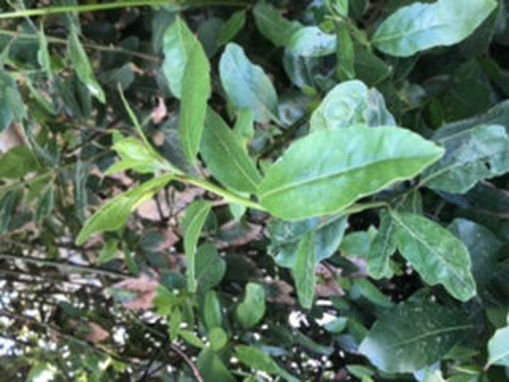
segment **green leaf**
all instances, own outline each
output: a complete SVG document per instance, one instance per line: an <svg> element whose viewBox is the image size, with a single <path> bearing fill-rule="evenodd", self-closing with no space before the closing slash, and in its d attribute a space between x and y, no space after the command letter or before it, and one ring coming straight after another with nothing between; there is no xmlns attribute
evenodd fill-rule
<svg viewBox="0 0 509 382"><path fill-rule="evenodd" d="M197 366L201 373L201 375L206 376L206 382L235 382L236 380L225 365L219 356L214 352L210 349L206 348L200 354L196 362Z"/></svg>
<svg viewBox="0 0 509 382"><path fill-rule="evenodd" d="M368 265L369 273L373 278L378 279L383 277L390 278L392 277L392 271L390 267L390 258L395 251L397 246L396 227L391 218L390 214L383 210L380 214L380 224L379 229L370 247L368 258Z"/></svg>
<svg viewBox="0 0 509 382"><path fill-rule="evenodd" d="M164 33L163 43L164 61L162 67L163 72L169 84L170 90L179 100L181 97L185 73L191 52L198 42L196 38L183 20L178 16Z"/></svg>
<svg viewBox="0 0 509 382"><path fill-rule="evenodd" d="M0 68L0 133L14 122L21 122L26 116L26 112L25 105L18 90L17 82L8 74Z"/></svg>
<svg viewBox="0 0 509 382"><path fill-rule="evenodd" d="M343 238L344 233L348 225L347 217L339 215L335 215L327 218L314 218L296 222L290 222L274 219L269 223L268 227L271 239L271 244L268 249L270 254L275 256L275 260L279 266L290 268L294 268L297 257L297 250L299 243L306 234L310 232L315 232L314 237L314 252L317 263L322 261L332 256L338 248Z"/></svg>
<svg viewBox="0 0 509 382"><path fill-rule="evenodd" d="M473 326L469 324L465 314L452 306L444 306L428 301L415 301L411 299L390 309L375 323L359 347L359 352L367 357L376 367L385 372L392 373L401 373L414 372L437 362L446 354L466 335Z"/></svg>
<svg viewBox="0 0 509 382"><path fill-rule="evenodd" d="M337 38L336 35L329 34L322 32L320 28L316 26L307 26L301 28L294 33L288 42L287 49L298 55L308 57L321 57L336 53Z"/></svg>
<svg viewBox="0 0 509 382"><path fill-rule="evenodd" d="M72 64L80 81L86 86L90 93L102 103L104 104L106 101L105 93L95 77L92 66L75 30L73 29L70 35L69 46Z"/></svg>
<svg viewBox="0 0 509 382"><path fill-rule="evenodd" d="M315 294L316 284L317 280L316 275L316 270L317 262L314 250L315 233L312 231L306 234L299 243L297 250L296 261L295 266L292 273L294 278L299 302L304 309L310 309L312 306Z"/></svg>
<svg viewBox="0 0 509 382"><path fill-rule="evenodd" d="M195 347L199 348L203 348L206 346L205 345L201 339L192 332L187 330L181 330L180 333L180 337L186 341L189 344Z"/></svg>
<svg viewBox="0 0 509 382"><path fill-rule="evenodd" d="M221 57L219 67L221 82L226 93L229 99L237 109L253 109L256 122L265 123L272 119L278 121L278 99L277 94L272 83L261 67L251 63L240 46L230 42L226 47L225 51Z"/></svg>
<svg viewBox="0 0 509 382"><path fill-rule="evenodd" d="M237 116L233 130L237 136L242 140L242 145L247 151L247 147L249 143L253 138L255 134L254 123L254 112L250 109L246 109L240 111Z"/></svg>
<svg viewBox="0 0 509 382"><path fill-rule="evenodd" d="M262 285L254 283L247 283L245 294L243 301L236 307L236 318L246 330L253 327L262 319L265 314L265 289Z"/></svg>
<svg viewBox="0 0 509 382"><path fill-rule="evenodd" d="M362 81L369 86L375 86L387 78L391 73L392 67L387 64L373 53L360 46L359 44L355 44L355 62L354 67L357 79Z"/></svg>
<svg viewBox="0 0 509 382"><path fill-rule="evenodd" d="M280 368L278 364L268 355L259 349L251 346L240 345L235 348L237 356L241 362L248 366L257 371L262 371L272 375L276 375L280 373Z"/></svg>
<svg viewBox="0 0 509 382"><path fill-rule="evenodd" d="M182 223L184 238L184 248L187 259L187 281L189 292L196 292L197 287L196 272L196 249L203 226L212 207L212 203L205 201L195 201L187 209L186 215Z"/></svg>
<svg viewBox="0 0 509 382"><path fill-rule="evenodd" d="M496 0L439 0L433 3L415 3L400 9L383 21L374 34L372 42L377 48L387 54L402 57L407 57L424 50L439 46L448 46L459 43L473 33L497 6Z"/></svg>
<svg viewBox="0 0 509 382"><path fill-rule="evenodd" d="M276 46L280 47L287 46L291 38L295 32L302 28L302 25L298 22L289 20L281 16L280 11L270 4L265 1L259 1L253 9L253 12L256 24L261 34Z"/></svg>
<svg viewBox="0 0 509 382"><path fill-rule="evenodd" d="M262 179L254 164L243 145L239 135L229 128L220 116L209 108L205 123L206 127L204 131L201 146L201 154L208 168L214 177L227 187L240 192L255 193Z"/></svg>
<svg viewBox="0 0 509 382"><path fill-rule="evenodd" d="M336 54L337 62L336 69L338 78L342 81L350 80L355 78L355 53L354 44L346 23L342 22L336 28L337 41Z"/></svg>
<svg viewBox="0 0 509 382"><path fill-rule="evenodd" d="M210 244L203 244L198 249L196 253L195 266L195 276L199 291L206 291L214 287L220 283L226 271L226 263L219 255L215 247Z"/></svg>
<svg viewBox="0 0 509 382"><path fill-rule="evenodd" d="M106 172L107 175L132 169L133 170L142 174L149 173L159 173L163 171L172 171L173 167L169 162L154 150L154 149L143 142L133 137L128 137L119 140L114 143L112 147L121 159L121 161L108 168Z"/></svg>
<svg viewBox="0 0 509 382"><path fill-rule="evenodd" d="M35 221L39 224L42 220L50 215L53 209L54 205L54 184L50 183L46 189L44 193L38 201L37 207L35 215Z"/></svg>
<svg viewBox="0 0 509 382"><path fill-rule="evenodd" d="M196 41L189 55L183 78L182 84L181 105L179 119L179 132L184 151L188 160L191 164L196 165L196 156L199 150L207 112L207 103L211 94L210 73L210 65L203 49L200 43Z"/></svg>
<svg viewBox="0 0 509 382"><path fill-rule="evenodd" d="M242 11L235 12L220 28L218 32L217 41L218 46L224 45L232 40L240 31L244 27L246 20L246 10L240 10Z"/></svg>
<svg viewBox="0 0 509 382"><path fill-rule="evenodd" d="M447 136L441 135L437 142L446 147L446 153L442 159L428 169L423 175L422 184L433 189L455 193L465 193L475 186L478 181L502 175L509 171L509 139L505 127L496 125L481 125Z"/></svg>
<svg viewBox="0 0 509 382"><path fill-rule="evenodd" d="M99 255L98 262L100 264L108 263L109 262L113 260L116 256L118 248L119 240L115 239L109 239L103 247Z"/></svg>
<svg viewBox="0 0 509 382"><path fill-rule="evenodd" d="M218 327L211 329L208 335L209 341L210 341L212 350L216 352L220 351L227 343L228 341L228 337L224 330Z"/></svg>
<svg viewBox="0 0 509 382"><path fill-rule="evenodd" d="M337 128L348 127L354 124L361 123L370 126L396 126L394 118L387 109L382 95L375 89L368 89L366 85L360 81L356 80L352 80L337 85L328 93L319 106L313 113L310 121L311 127L311 131L328 128Z"/></svg>
<svg viewBox="0 0 509 382"><path fill-rule="evenodd" d="M129 216L138 206L149 199L174 178L170 174L162 177L153 179L142 184L136 188L117 196L103 206L90 218L86 221L80 232L76 241L77 246L85 243L89 237L97 233L109 231L116 231L123 227L127 222Z"/></svg>
<svg viewBox="0 0 509 382"><path fill-rule="evenodd" d="M207 328L210 330L215 327L220 327L222 324L222 320L221 305L218 299L217 294L213 291L208 291L205 296L203 303L203 319Z"/></svg>
<svg viewBox="0 0 509 382"><path fill-rule="evenodd" d="M488 352L489 356L488 358L487 367L494 365L498 365L506 367L509 367L509 326L505 327L497 330L491 338L488 343Z"/></svg>
<svg viewBox="0 0 509 382"><path fill-rule="evenodd" d="M37 171L38 164L33 154L29 148L20 146L11 149L0 156L0 178L11 179L21 178L33 171Z"/></svg>
<svg viewBox="0 0 509 382"><path fill-rule="evenodd" d="M476 285L471 272L471 263L469 253L465 245L447 230L436 223L420 215L408 213L399 214L392 212L391 216L398 227L397 232L398 249L402 255L429 285L442 284L451 295L462 301L467 301L476 295Z"/></svg>
<svg viewBox="0 0 509 382"><path fill-rule="evenodd" d="M275 164L269 168L259 190L260 202L272 215L288 220L300 220L315 216L333 214L343 210L358 199L375 193L398 181L412 178L443 155L443 149L417 135L405 129L394 127L382 127L374 128L358 125L346 128L319 130L301 139L292 145ZM338 147L348 148L339 151Z"/></svg>

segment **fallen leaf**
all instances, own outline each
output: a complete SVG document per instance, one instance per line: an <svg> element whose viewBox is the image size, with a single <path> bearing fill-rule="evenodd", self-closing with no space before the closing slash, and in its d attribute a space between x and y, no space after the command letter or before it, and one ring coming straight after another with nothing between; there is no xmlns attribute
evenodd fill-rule
<svg viewBox="0 0 509 382"><path fill-rule="evenodd" d="M85 339L89 342L95 344L103 342L109 338L109 333L96 323L90 322L89 325L89 332L86 337Z"/></svg>

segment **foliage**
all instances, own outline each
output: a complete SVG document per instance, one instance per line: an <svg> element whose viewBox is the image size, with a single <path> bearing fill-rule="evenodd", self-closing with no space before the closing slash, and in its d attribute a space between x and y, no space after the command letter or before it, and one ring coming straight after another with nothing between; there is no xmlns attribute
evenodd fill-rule
<svg viewBox="0 0 509 382"><path fill-rule="evenodd" d="M497 382L509 379L509 223L509 100L509 2L505 0L273 0L200 0L62 1L14 0L1 3L0 26L0 345L2 380L150 381L402 381Z"/></svg>

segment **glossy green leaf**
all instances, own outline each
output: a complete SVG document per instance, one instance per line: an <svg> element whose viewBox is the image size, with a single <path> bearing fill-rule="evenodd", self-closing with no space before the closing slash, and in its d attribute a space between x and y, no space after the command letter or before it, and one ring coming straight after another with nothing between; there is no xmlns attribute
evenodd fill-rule
<svg viewBox="0 0 509 382"><path fill-rule="evenodd" d="M16 81L8 74L0 68L0 132L10 126L12 122L20 122L26 115L25 106L18 89Z"/></svg>
<svg viewBox="0 0 509 382"><path fill-rule="evenodd" d="M207 57L200 43L195 41L189 53L187 62L182 81L180 114L179 117L179 132L183 148L187 158L191 164L196 165L196 156L199 150L207 112L207 103L211 94L210 65Z"/></svg>
<svg viewBox="0 0 509 382"><path fill-rule="evenodd" d="M374 278L379 279L383 277L391 278L392 274L390 266L390 257L395 253L397 245L396 227L391 218L390 214L383 210L380 214L380 224L379 229L370 247L368 258L368 267L370 275Z"/></svg>
<svg viewBox="0 0 509 382"><path fill-rule="evenodd" d="M259 31L263 36L269 40L276 46L280 47L288 45L289 42L293 34L303 27L299 22L288 20L282 16L279 10L266 1L262 0L257 3L253 10L255 21Z"/></svg>
<svg viewBox="0 0 509 382"><path fill-rule="evenodd" d="M224 45L231 41L240 31L244 27L246 20L246 11L244 10L233 13L228 20L221 26L218 32L217 42L218 46Z"/></svg>
<svg viewBox="0 0 509 382"><path fill-rule="evenodd" d="M224 330L218 327L211 329L208 336L209 340L210 341L212 350L216 352L220 350L226 345L228 341L228 337Z"/></svg>
<svg viewBox="0 0 509 382"><path fill-rule="evenodd" d="M468 250L464 244L448 231L436 223L420 215L408 213L390 213L397 226L397 239L399 251L425 281L431 285L442 284L451 295L462 301L467 301L476 295L476 285L471 270L471 263Z"/></svg>
<svg viewBox="0 0 509 382"><path fill-rule="evenodd" d="M253 64L247 57L244 52L243 48L236 44L230 42L227 46L220 60L219 67L221 82L226 93L229 99L237 109L253 109L256 122L265 123L272 119L278 121L278 99L277 94L272 83L261 67Z"/></svg>
<svg viewBox="0 0 509 382"><path fill-rule="evenodd" d="M416 3L402 8L383 21L375 33L372 41L375 46L386 54L402 57L407 57L424 50L439 46L447 46L459 43L473 33L490 14L495 9L497 4L495 0L439 0L433 3Z"/></svg>
<svg viewBox="0 0 509 382"><path fill-rule="evenodd" d="M437 142L445 146L447 152L442 159L426 171L423 175L422 184L434 189L454 193L465 193L475 186L478 181L507 173L509 169L509 137L504 127L497 125L481 125L447 136L441 135Z"/></svg>
<svg viewBox="0 0 509 382"><path fill-rule="evenodd" d="M506 367L509 367L509 326L505 327L497 330L491 338L488 343L488 359L487 366L498 365Z"/></svg>
<svg viewBox="0 0 509 382"><path fill-rule="evenodd" d="M69 45L71 61L78 77L88 89L90 93L102 103L106 103L106 97L102 88L95 77L93 69L88 57L83 47L75 30L73 30L70 35Z"/></svg>
<svg viewBox="0 0 509 382"><path fill-rule="evenodd" d="M103 206L90 218L86 222L82 228L76 240L76 245L81 245L85 243L90 236L99 232L116 231L123 227L127 222L128 218L131 214L139 205L148 200L174 178L170 174L162 177L150 180L127 192L117 196Z"/></svg>
<svg viewBox="0 0 509 382"><path fill-rule="evenodd" d="M196 272L196 249L203 226L212 207L212 203L205 201L196 201L190 205L187 209L186 215L182 223L184 238L184 248L187 259L187 282L189 291L196 292L197 287Z"/></svg>
<svg viewBox="0 0 509 382"><path fill-rule="evenodd" d="M26 147L19 146L21 147L15 147L0 156L0 178L11 179L21 178L33 171L37 171L38 164L31 150Z"/></svg>
<svg viewBox="0 0 509 382"><path fill-rule="evenodd" d="M399 304L387 311L373 326L359 348L359 352L367 357L376 367L385 372L392 373L403 373L414 372L435 363L451 350L454 345L467 335L473 327L468 321L465 314L452 306L442 306L436 303L428 301L410 301Z"/></svg>
<svg viewBox="0 0 509 382"><path fill-rule="evenodd" d="M178 16L164 33L163 51L165 56L162 69L168 83L171 91L177 98L181 99L185 73L191 52L197 43L196 38L183 20Z"/></svg>
<svg viewBox="0 0 509 382"><path fill-rule="evenodd" d="M297 250L299 243L306 234L310 232L315 232L314 237L314 252L317 263L332 256L339 246L343 238L344 233L348 225L347 218L344 216L337 215L324 218L314 218L296 222L290 222L274 219L269 223L268 227L271 239L271 244L268 249L270 254L274 256L279 266L290 268L294 268L297 258Z"/></svg>
<svg viewBox="0 0 509 382"><path fill-rule="evenodd" d="M319 106L312 114L310 122L310 127L311 131L328 128L340 128L349 126L360 123L370 126L396 126L394 118L387 109L385 103L383 96L375 89L368 89L366 85L360 81L356 80L352 80L337 85L328 93Z"/></svg>
<svg viewBox="0 0 509 382"><path fill-rule="evenodd" d="M225 261L220 257L215 247L210 244L204 244L198 248L195 257L195 276L199 291L206 291L214 287L219 284L224 276L226 269Z"/></svg>
<svg viewBox="0 0 509 382"><path fill-rule="evenodd" d="M230 129L219 115L210 109L207 114L201 147L201 154L208 168L214 177L226 186L240 192L255 193L261 181L261 177L243 145L241 139L234 131Z"/></svg>
<svg viewBox="0 0 509 382"><path fill-rule="evenodd" d="M386 127L370 128L360 125L339 129L325 129L314 132L294 143L275 164L269 168L259 190L260 202L271 214L286 220L299 220L315 216L333 214L343 210L359 198L373 194L398 181L412 178L443 155L443 149L415 134L407 130L395 127Z"/></svg>
<svg viewBox="0 0 509 382"><path fill-rule="evenodd" d="M243 301L236 307L236 318L245 329L251 328L258 324L265 314L265 289L262 285L255 283L248 283L246 286L245 295Z"/></svg>
<svg viewBox="0 0 509 382"><path fill-rule="evenodd" d="M321 31L319 27L313 26L307 26L301 28L294 33L287 44L287 49L298 55L308 57L320 57L329 55L336 52L337 36L333 34L328 34Z"/></svg>
<svg viewBox="0 0 509 382"><path fill-rule="evenodd" d="M296 262L292 273L294 278L299 302L304 309L310 309L312 306L315 294L316 284L317 280L316 271L317 262L314 250L315 233L312 231L304 235L304 236L298 245L296 255Z"/></svg>

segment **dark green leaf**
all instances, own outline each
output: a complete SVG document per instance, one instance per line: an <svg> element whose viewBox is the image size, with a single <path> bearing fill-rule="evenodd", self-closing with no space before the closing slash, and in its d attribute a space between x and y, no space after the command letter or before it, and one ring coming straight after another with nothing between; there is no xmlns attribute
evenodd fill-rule
<svg viewBox="0 0 509 382"><path fill-rule="evenodd" d="M215 247L209 244L204 244L198 248L195 257L195 276L199 291L206 291L214 287L220 283L226 271L226 265L224 260L219 255Z"/></svg>
<svg viewBox="0 0 509 382"><path fill-rule="evenodd" d="M300 304L306 309L310 309L312 306L315 294L316 284L317 280L316 273L317 260L314 251L315 232L311 231L304 235L298 245L296 255L296 262L293 271L293 275Z"/></svg>
<svg viewBox="0 0 509 382"><path fill-rule="evenodd" d="M14 179L23 177L29 173L37 170L38 164L31 150L26 147L15 147L0 156L0 178Z"/></svg>
<svg viewBox="0 0 509 382"><path fill-rule="evenodd" d="M293 34L297 31L302 28L301 24L295 21L290 21L283 17L281 15L280 11L270 4L263 0L257 3L257 5L253 8L253 12L256 24L260 33L275 45L280 47L288 45L289 42Z"/></svg>
<svg viewBox="0 0 509 382"><path fill-rule="evenodd" d="M396 250L397 245L396 228L391 218L390 214L383 210L380 214L380 224L378 232L370 248L368 259L368 268L371 276L377 279L384 277L389 278L393 275L390 266L390 257Z"/></svg>
<svg viewBox="0 0 509 382"><path fill-rule="evenodd" d="M218 32L217 44L220 46L224 45L232 40L240 31L244 27L246 19L246 12L244 9L233 14L220 28Z"/></svg>
<svg viewBox="0 0 509 382"><path fill-rule="evenodd" d="M12 122L20 122L26 115L25 105L18 90L18 87L15 80L8 74L0 68L0 132L10 126Z"/></svg>

